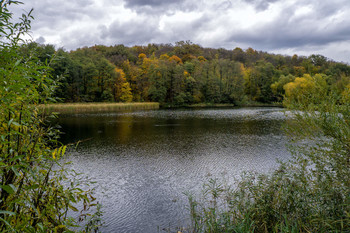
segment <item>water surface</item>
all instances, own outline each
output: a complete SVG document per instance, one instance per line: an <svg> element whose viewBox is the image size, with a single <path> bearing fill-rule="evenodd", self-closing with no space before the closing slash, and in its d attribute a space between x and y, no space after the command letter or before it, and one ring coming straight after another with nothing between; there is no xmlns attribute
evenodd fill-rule
<svg viewBox="0 0 350 233"><path fill-rule="evenodd" d="M202 188L203 184L211 178L219 178L230 184L244 171L268 172L277 166L276 159L285 160L290 156L285 147L286 139L282 130L282 126L285 120L283 110L279 108L238 108L232 109L170 110L160 110L104 114L93 114L62 116L59 120L63 130L62 140L65 144L83 140L79 145L76 152L72 152L69 159L74 162L72 167L95 181L96 195L103 205L105 226L103 232L156 232L166 228L183 225L188 223L187 199L183 192L190 191L197 194Z"/></svg>

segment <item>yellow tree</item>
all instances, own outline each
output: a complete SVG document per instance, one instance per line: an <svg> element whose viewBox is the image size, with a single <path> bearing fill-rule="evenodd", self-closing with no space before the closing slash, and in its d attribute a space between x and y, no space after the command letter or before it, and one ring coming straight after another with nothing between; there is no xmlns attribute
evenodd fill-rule
<svg viewBox="0 0 350 233"><path fill-rule="evenodd" d="M126 76L125 75L126 80L130 85L131 91L133 98L134 101L142 101L146 100L143 97L142 92L146 89L147 83L144 83L141 74L141 69L137 66L130 63L129 60L127 60L123 62L122 68Z"/></svg>
<svg viewBox="0 0 350 233"><path fill-rule="evenodd" d="M161 60L169 60L170 57L166 54L161 54L159 58Z"/></svg>
<svg viewBox="0 0 350 233"><path fill-rule="evenodd" d="M303 105L316 104L323 99L323 96L327 95L328 89L327 80L328 76L321 74L317 74L313 76L304 73L303 77L298 77L292 82L290 82L284 85L285 95L284 104L292 104Z"/></svg>
<svg viewBox="0 0 350 233"><path fill-rule="evenodd" d="M123 82L125 83L122 83L121 89L121 93L120 100L123 102L131 102L133 98L131 91L131 90L130 86L128 82Z"/></svg>
<svg viewBox="0 0 350 233"><path fill-rule="evenodd" d="M198 56L198 58L197 59L202 62L204 62L208 60L203 56Z"/></svg>
<svg viewBox="0 0 350 233"><path fill-rule="evenodd" d="M141 54L140 53L138 57L140 60L144 60L142 59L147 58L146 54L142 53Z"/></svg>
<svg viewBox="0 0 350 233"><path fill-rule="evenodd" d="M293 82L295 79L295 77L291 74L286 75L288 76L282 75L281 75L279 79L271 85L271 90L275 97L279 102L282 102L283 98L284 94L285 96L285 91L284 86L289 83Z"/></svg>
<svg viewBox="0 0 350 233"><path fill-rule="evenodd" d="M114 99L115 101L130 102L132 101L133 97L131 91L130 85L127 81L125 77L126 76L123 70L118 68L115 68L115 71L117 75L117 77L116 81L114 85L114 93L113 91Z"/></svg>
<svg viewBox="0 0 350 233"><path fill-rule="evenodd" d="M174 55L169 58L170 61L174 61L178 64L182 64L183 63L181 59L182 58L177 57L179 56Z"/></svg>
<svg viewBox="0 0 350 233"><path fill-rule="evenodd" d="M350 84L348 84L345 89L342 93L342 102L346 104L346 103L350 103Z"/></svg>

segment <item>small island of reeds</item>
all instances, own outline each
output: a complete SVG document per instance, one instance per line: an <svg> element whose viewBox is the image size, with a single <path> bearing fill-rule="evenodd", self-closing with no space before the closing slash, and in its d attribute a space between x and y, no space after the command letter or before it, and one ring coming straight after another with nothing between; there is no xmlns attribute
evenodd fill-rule
<svg viewBox="0 0 350 233"><path fill-rule="evenodd" d="M40 105L41 109L48 113L56 112L62 114L90 113L113 112L127 111L134 110L148 110L159 109L159 103L155 102L145 102L123 103L96 103L92 102L90 103L64 103L50 104Z"/></svg>

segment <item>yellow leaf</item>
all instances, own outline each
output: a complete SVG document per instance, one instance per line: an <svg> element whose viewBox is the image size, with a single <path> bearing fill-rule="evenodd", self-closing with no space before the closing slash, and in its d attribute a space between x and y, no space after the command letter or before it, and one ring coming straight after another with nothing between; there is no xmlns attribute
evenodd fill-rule
<svg viewBox="0 0 350 233"><path fill-rule="evenodd" d="M57 150L55 149L52 154L53 159L56 159L56 155L55 157Z"/></svg>

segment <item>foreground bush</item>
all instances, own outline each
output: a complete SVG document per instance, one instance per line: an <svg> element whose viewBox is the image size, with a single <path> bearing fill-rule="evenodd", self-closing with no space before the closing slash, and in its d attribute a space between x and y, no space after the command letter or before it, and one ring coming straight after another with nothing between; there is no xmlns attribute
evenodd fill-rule
<svg viewBox="0 0 350 233"><path fill-rule="evenodd" d="M46 124L46 117L38 112L37 104L45 103L50 97L55 85L48 75L48 66L40 64L35 56L24 59L20 56L18 48L20 43L25 43L20 37L30 29L31 14L22 15L19 23L12 23L12 15L8 10L8 4L19 4L18 2L0 0L0 120L0 232L58 232L69 231L77 221L68 217L68 211L78 211L75 206L80 202L86 211L92 204L91 191L84 191L79 188L80 181L72 182L67 179L71 172L65 169L58 159L65 154L66 147L57 144L57 131ZM95 229L100 215L95 215L88 223L85 230L89 231ZM82 219L87 215L81 215Z"/></svg>
<svg viewBox="0 0 350 233"><path fill-rule="evenodd" d="M288 118L287 131L292 141L290 150L294 158L289 162L280 165L279 169L268 175L263 175L248 173L243 175L234 187L221 185L217 180L211 180L205 187L203 198L200 202L189 196L193 232L350 232L350 103L344 98L329 93L321 99L317 100L317 106L300 100L304 98L288 99L292 118Z"/></svg>

